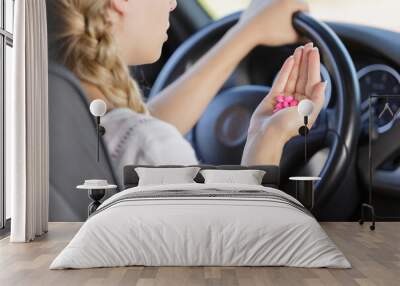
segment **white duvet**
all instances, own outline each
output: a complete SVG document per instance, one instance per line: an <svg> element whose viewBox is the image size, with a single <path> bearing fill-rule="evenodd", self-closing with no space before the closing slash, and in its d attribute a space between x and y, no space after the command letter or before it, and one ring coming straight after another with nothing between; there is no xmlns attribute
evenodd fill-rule
<svg viewBox="0 0 400 286"><path fill-rule="evenodd" d="M50 269L108 267L135 265L156 266L279 266L349 268L350 264L313 217L291 205L273 200L269 201L255 198L237 198L233 197L219 198L208 197L158 198L122 201L112 204L120 198L136 192L178 190L201 190L213 188L220 190L260 190L281 196L298 203L295 199L276 189L251 185L207 184L178 184L180 185L145 186L128 189L111 197L99 207L104 209L88 219L68 245L51 264Z"/></svg>

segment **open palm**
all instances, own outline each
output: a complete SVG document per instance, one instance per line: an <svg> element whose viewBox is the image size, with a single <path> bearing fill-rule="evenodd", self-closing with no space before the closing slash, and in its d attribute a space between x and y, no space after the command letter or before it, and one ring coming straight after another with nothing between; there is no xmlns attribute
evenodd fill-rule
<svg viewBox="0 0 400 286"><path fill-rule="evenodd" d="M299 102L304 99L310 99L314 104L314 110L312 114L309 118L309 128L311 128L323 106L324 100L325 83L321 82L320 69L320 56L317 48L313 48L313 44L309 43L303 47L303 46L296 49L293 55L288 58L283 65L269 93L258 106L252 117L249 130L249 136L262 130L273 127L280 134L274 134L287 140L298 134L298 129L303 123L303 119L298 113L297 106L290 107L274 112L273 111L277 102L276 97L280 95L288 96L292 96Z"/></svg>

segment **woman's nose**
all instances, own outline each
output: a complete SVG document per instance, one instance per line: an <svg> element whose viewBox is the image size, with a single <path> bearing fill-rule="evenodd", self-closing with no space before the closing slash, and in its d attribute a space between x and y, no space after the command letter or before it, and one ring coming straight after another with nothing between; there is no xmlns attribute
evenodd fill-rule
<svg viewBox="0 0 400 286"><path fill-rule="evenodd" d="M177 6L177 1L175 0L170 0L170 11L172 12Z"/></svg>

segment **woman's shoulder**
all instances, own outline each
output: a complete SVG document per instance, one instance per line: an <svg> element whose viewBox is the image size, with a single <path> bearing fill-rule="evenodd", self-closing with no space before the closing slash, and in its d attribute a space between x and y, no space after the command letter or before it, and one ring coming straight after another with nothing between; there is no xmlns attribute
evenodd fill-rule
<svg viewBox="0 0 400 286"><path fill-rule="evenodd" d="M139 121L152 120L154 119L150 116L146 114L138 113L128 108L114 108L106 113L102 119L102 122L107 123L114 122L118 122L126 120L133 121Z"/></svg>
<svg viewBox="0 0 400 286"><path fill-rule="evenodd" d="M179 133L179 132L175 127L170 124L152 116L149 114L138 113L128 108L115 108L108 112L102 119L102 124L108 129L120 130L123 129L135 129L136 134L140 133L144 136L152 136L160 135L166 131L168 132Z"/></svg>
<svg viewBox="0 0 400 286"><path fill-rule="evenodd" d="M119 108L111 111L104 116L101 123L105 128L106 132L104 137L106 145L111 155L112 159L123 165L130 163L161 164L170 164L174 162L181 164L195 164L197 161L194 151L190 144L185 139L175 126L163 121L148 114L140 114L126 108Z"/></svg>

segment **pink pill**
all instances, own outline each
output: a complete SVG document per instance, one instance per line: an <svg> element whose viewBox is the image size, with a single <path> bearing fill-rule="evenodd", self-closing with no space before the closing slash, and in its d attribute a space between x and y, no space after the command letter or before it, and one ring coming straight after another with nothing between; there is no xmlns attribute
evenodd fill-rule
<svg viewBox="0 0 400 286"><path fill-rule="evenodd" d="M279 102L284 102L285 101L285 97L282 95L280 95L276 97L276 100Z"/></svg>
<svg viewBox="0 0 400 286"><path fill-rule="evenodd" d="M286 102L290 102L294 100L294 97L292 96L287 96L285 99Z"/></svg>
<svg viewBox="0 0 400 286"><path fill-rule="evenodd" d="M276 104L275 108L279 108L279 109L283 108L283 103L279 103L277 104Z"/></svg>
<svg viewBox="0 0 400 286"><path fill-rule="evenodd" d="M296 100L294 100L290 102L290 106L292 107L293 106L297 106L298 105L298 101Z"/></svg>
<svg viewBox="0 0 400 286"><path fill-rule="evenodd" d="M289 102L286 102L286 100L283 104L284 107L289 107Z"/></svg>

